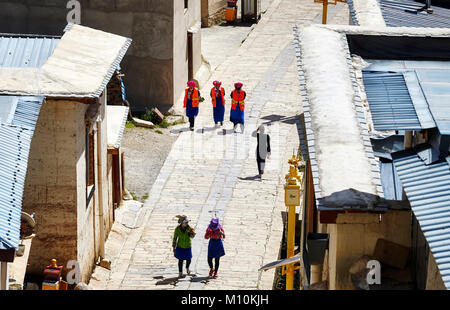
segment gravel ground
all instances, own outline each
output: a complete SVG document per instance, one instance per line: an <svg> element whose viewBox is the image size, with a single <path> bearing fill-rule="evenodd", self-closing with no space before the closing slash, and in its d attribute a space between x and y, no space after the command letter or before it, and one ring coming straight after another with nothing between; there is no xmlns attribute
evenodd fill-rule
<svg viewBox="0 0 450 310"><path fill-rule="evenodd" d="M170 134L170 129L157 128L164 134L158 134L155 129L139 128L125 128L124 137L122 141L122 149L125 154L125 180L127 189L130 193L134 193L137 197L139 201L148 194L164 163L170 151L173 144L177 140L177 135Z"/></svg>

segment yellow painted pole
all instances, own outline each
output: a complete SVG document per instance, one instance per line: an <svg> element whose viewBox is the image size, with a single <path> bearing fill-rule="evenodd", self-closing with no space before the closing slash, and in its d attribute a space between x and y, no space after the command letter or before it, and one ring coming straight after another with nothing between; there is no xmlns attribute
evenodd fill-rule
<svg viewBox="0 0 450 310"><path fill-rule="evenodd" d="M328 0L323 0L323 9L322 24L326 24L327 20L327 12Z"/></svg>
<svg viewBox="0 0 450 310"><path fill-rule="evenodd" d="M294 257L295 235L295 226L296 214L295 210L297 205L300 205L300 187L298 183L300 181L300 177L298 174L298 160L294 155L288 162L290 165L289 172L286 176L287 183L285 186L285 204L288 208L288 221L287 244L287 258ZM293 290L295 268L294 264L290 264L286 266L286 290Z"/></svg>
<svg viewBox="0 0 450 310"><path fill-rule="evenodd" d="M287 258L293 257L294 255L295 237L295 217L296 215L295 210L296 206L289 206L288 215L288 229L287 252ZM294 264L290 264L287 266L286 275L286 290L293 290L294 274L295 270L294 269Z"/></svg>

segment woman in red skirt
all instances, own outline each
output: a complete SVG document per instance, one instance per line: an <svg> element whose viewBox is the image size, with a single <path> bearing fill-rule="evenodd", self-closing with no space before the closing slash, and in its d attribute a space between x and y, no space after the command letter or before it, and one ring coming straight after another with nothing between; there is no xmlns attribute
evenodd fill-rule
<svg viewBox="0 0 450 310"><path fill-rule="evenodd" d="M209 276L212 277L217 278L217 275L220 261L220 257L224 256L225 254L224 248L222 240L226 237L223 229L219 222L219 218L213 218L210 223L206 231L205 235L205 239L209 239L208 252L208 262L210 269ZM213 267L213 257L215 261L215 263Z"/></svg>

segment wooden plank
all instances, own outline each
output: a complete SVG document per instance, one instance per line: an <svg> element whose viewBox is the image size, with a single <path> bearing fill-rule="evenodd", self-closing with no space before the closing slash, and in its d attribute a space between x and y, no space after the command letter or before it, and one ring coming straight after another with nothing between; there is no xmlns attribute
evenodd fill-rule
<svg viewBox="0 0 450 310"><path fill-rule="evenodd" d="M389 266L401 269L405 268L408 262L410 252L409 248L399 244L397 244L388 240L382 239L378 239L376 245L373 257L380 262Z"/></svg>
<svg viewBox="0 0 450 310"><path fill-rule="evenodd" d="M319 211L320 223L323 224L335 224L337 219L338 214L341 212L337 211Z"/></svg>
<svg viewBox="0 0 450 310"><path fill-rule="evenodd" d="M117 154L112 156L112 172L113 192L113 204L115 204L119 205L120 203L121 198L120 177L120 166L119 155Z"/></svg>
<svg viewBox="0 0 450 310"><path fill-rule="evenodd" d="M46 100L48 101L52 101L71 102L76 102L84 104L98 104L99 98L84 98L70 97L64 98L66 97L47 97Z"/></svg>
<svg viewBox="0 0 450 310"><path fill-rule="evenodd" d="M89 134L89 143L88 148L89 146L88 161L88 165L89 169L88 174L89 172L88 181L88 185L93 185L95 181L94 180L94 171L95 167L94 162L95 164L94 157L94 150L95 152L94 145L94 134Z"/></svg>
<svg viewBox="0 0 450 310"><path fill-rule="evenodd" d="M310 232L314 232L315 216L315 194L314 189L312 172L310 163L308 163L307 167L307 176L308 180L307 185L307 198L308 196L306 215L306 223L307 227L306 231L306 235Z"/></svg>
<svg viewBox="0 0 450 310"><path fill-rule="evenodd" d="M12 262L14 261L15 253L15 249L9 249L5 250L0 250L0 261L5 262Z"/></svg>

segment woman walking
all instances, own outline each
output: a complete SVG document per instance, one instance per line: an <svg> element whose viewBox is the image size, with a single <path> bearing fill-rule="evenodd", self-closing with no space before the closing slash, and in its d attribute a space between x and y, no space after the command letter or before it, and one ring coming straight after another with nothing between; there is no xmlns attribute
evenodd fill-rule
<svg viewBox="0 0 450 310"><path fill-rule="evenodd" d="M178 222L179 224L174 231L173 244L172 244L174 256L179 260L178 264L179 272L179 277L183 276L182 270L183 268L183 261L186 260L186 271L189 276L190 272L189 268L191 261L192 257L191 242L191 238L195 238L195 233L194 229L189 226L187 217L184 215L182 216L176 216L179 218Z"/></svg>
<svg viewBox="0 0 450 310"><path fill-rule="evenodd" d="M236 128L237 124L241 124L241 131L243 134L244 128L244 117L245 103L246 93L242 88L243 84L240 82L238 82L234 84L236 89L231 92L232 103L230 113L230 120L234 125L234 131L236 134Z"/></svg>
<svg viewBox="0 0 450 310"><path fill-rule="evenodd" d="M205 235L205 239L209 239L208 250L208 262L210 269L209 276L212 277L217 278L218 271L220 262L220 257L225 255L222 239L224 239L225 235L224 231L222 227L219 223L219 218L213 218L210 223L206 231ZM214 267L213 264L213 258L214 260Z"/></svg>
<svg viewBox="0 0 450 310"><path fill-rule="evenodd" d="M190 130L193 131L194 129L195 118L197 117L199 110L198 106L199 108L200 93L196 85L195 81L191 81L187 82L187 87L185 90L184 104L184 108L186 108L186 115L189 119L190 126Z"/></svg>
<svg viewBox="0 0 450 310"><path fill-rule="evenodd" d="M269 158L271 153L270 141L270 137L267 132L266 126L263 124L256 130L257 143L256 156L257 162L260 181L262 180L262 176L264 172L266 158Z"/></svg>
<svg viewBox="0 0 450 310"><path fill-rule="evenodd" d="M214 121L216 125L223 125L225 109L225 102L224 95L225 97L225 92L223 87L221 87L221 82L217 80L213 82L214 87L211 90L211 97L213 108L213 115Z"/></svg>

